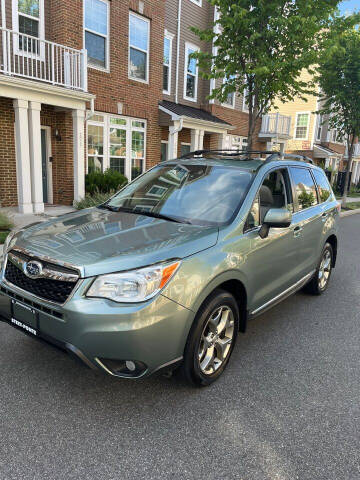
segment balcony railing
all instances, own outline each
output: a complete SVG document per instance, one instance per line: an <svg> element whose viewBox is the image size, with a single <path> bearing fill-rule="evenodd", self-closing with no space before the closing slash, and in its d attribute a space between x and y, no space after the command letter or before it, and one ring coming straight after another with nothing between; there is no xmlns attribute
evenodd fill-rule
<svg viewBox="0 0 360 480"><path fill-rule="evenodd" d="M291 117L277 113L271 113L263 116L262 119L262 124L260 134L268 136L290 136L291 122Z"/></svg>
<svg viewBox="0 0 360 480"><path fill-rule="evenodd" d="M76 90L87 91L87 54L86 50L78 50L48 41L3 28L0 28L1 33L0 40L0 73L12 76L23 77L29 79L43 82Z"/></svg>

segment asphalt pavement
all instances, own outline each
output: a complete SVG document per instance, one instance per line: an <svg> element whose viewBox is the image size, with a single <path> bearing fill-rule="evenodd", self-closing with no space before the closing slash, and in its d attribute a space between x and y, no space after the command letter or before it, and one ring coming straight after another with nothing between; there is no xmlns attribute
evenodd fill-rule
<svg viewBox="0 0 360 480"><path fill-rule="evenodd" d="M326 293L320 297L313 297L300 292L251 322L246 335L240 335L230 365L221 379L209 388L195 389L172 378L158 377L136 382L115 379L101 375L87 369L57 349L34 340L0 322L0 479L67 480L78 479L125 480L160 479L233 480L351 480L360 478L360 214L340 219L341 231L338 264Z"/></svg>

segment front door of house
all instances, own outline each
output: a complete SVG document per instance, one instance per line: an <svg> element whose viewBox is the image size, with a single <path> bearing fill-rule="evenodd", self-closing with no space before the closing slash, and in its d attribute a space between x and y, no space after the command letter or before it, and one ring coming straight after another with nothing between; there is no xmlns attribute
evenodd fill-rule
<svg viewBox="0 0 360 480"><path fill-rule="evenodd" d="M43 196L43 201L44 203L48 203L48 171L47 150L47 133L45 129L41 129L41 134L42 166L42 174Z"/></svg>

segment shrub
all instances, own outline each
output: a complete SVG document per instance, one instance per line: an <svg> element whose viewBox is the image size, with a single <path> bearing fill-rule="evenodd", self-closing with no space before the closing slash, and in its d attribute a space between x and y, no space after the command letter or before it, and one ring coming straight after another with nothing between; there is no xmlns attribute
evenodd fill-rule
<svg viewBox="0 0 360 480"><path fill-rule="evenodd" d="M84 198L74 204L75 208L79 210L92 207L97 206L103 203L109 199L115 192L115 190L111 190L110 192L106 193L96 192L93 194L86 194Z"/></svg>
<svg viewBox="0 0 360 480"><path fill-rule="evenodd" d="M13 227L14 226L12 222L5 213L0 212L0 231L7 231L12 229Z"/></svg>
<svg viewBox="0 0 360 480"><path fill-rule="evenodd" d="M128 183L128 181L126 177L117 171L109 169L104 172L104 173L96 171L89 173L85 176L85 189L87 193L91 195L97 193L107 193L118 190L122 187Z"/></svg>

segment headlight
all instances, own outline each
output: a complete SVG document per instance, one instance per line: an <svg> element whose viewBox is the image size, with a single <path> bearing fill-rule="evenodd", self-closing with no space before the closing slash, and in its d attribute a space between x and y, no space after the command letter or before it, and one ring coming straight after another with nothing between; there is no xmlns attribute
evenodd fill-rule
<svg viewBox="0 0 360 480"><path fill-rule="evenodd" d="M178 261L172 263L160 264L149 267L136 270L100 276L96 278L86 294L87 297L98 297L107 298L116 302L123 303L132 303L141 302L153 297L165 286L175 273L181 263Z"/></svg>

